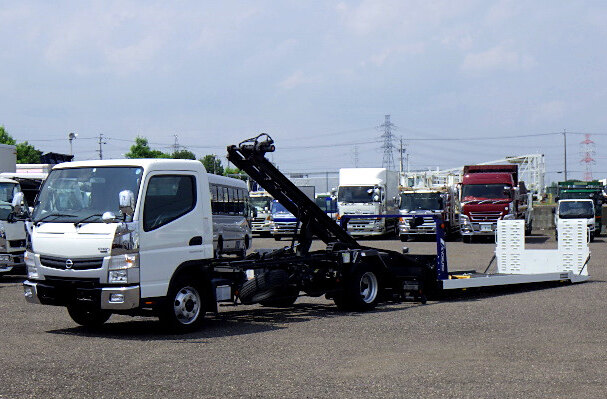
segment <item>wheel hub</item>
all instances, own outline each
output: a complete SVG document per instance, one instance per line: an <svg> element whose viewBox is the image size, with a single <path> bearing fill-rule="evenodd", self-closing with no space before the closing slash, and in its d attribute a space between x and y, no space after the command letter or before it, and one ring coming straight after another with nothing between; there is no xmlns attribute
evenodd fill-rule
<svg viewBox="0 0 607 399"><path fill-rule="evenodd" d="M176 294L173 307L175 315L178 321L183 324L192 324L199 316L201 308L201 300L198 291L192 287L185 287L180 290Z"/></svg>

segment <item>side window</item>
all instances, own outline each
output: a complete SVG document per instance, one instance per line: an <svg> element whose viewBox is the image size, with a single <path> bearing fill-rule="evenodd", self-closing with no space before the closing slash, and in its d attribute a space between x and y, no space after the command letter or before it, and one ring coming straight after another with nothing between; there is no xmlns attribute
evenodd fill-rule
<svg viewBox="0 0 607 399"><path fill-rule="evenodd" d="M159 175L150 178L145 198L143 216L143 223L144 231L151 231L175 220L189 212L195 207L196 199L195 179L193 176L179 175Z"/></svg>

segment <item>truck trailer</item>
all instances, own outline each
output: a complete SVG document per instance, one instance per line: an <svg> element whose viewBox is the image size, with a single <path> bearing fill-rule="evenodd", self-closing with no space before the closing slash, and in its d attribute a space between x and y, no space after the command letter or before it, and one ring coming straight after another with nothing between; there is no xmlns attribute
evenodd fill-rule
<svg viewBox="0 0 607 399"><path fill-rule="evenodd" d="M497 228L497 221L503 219L518 219L525 220L525 234L531 234L532 226L532 195L527 190L524 182L518 180L518 165L512 164L510 165L470 165L464 167L460 193L460 204L461 208L460 221L460 232L464 242L471 242L473 237L480 236L494 236Z"/></svg>

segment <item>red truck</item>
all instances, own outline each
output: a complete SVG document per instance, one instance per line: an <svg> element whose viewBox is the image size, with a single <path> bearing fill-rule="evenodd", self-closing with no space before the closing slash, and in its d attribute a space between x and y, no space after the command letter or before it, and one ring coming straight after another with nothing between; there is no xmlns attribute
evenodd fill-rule
<svg viewBox="0 0 607 399"><path fill-rule="evenodd" d="M460 198L461 209L460 220L460 232L464 242L471 242L474 236L493 236L497 227L497 219L525 219L525 233L530 235L532 227L532 199L525 186L524 182L518 180L518 165L470 165L464 167L464 175L461 183Z"/></svg>

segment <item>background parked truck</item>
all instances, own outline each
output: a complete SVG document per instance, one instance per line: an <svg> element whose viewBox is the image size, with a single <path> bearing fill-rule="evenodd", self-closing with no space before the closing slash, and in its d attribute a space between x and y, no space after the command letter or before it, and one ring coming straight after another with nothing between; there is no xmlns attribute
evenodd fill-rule
<svg viewBox="0 0 607 399"><path fill-rule="evenodd" d="M457 208L457 190L453 187L442 187L440 188L402 188L399 198L399 202L400 214L404 216L413 216L423 218L423 223L412 223L416 219L408 217L401 217L399 224L399 236L402 242L408 240L407 239L425 235L434 237L436 230L436 223L434 218L437 217L443 222L445 231L447 235L453 234L459 230L459 220Z"/></svg>
<svg viewBox="0 0 607 399"><path fill-rule="evenodd" d="M588 228L589 240L593 241L595 236L597 235L595 231L596 227L595 210L594 201L591 199L564 199L558 201L556 208L553 209L554 213L554 220L556 231L555 236L558 240L558 230L559 220L566 219L585 219Z"/></svg>
<svg viewBox="0 0 607 399"><path fill-rule="evenodd" d="M399 179L398 172L382 168L345 168L339 170L338 207L338 218L347 215L384 215L397 214L396 198L398 194ZM397 232L398 228L398 218L383 218L371 216L367 219L361 218L352 219L348 223L347 231L352 235L368 236Z"/></svg>
<svg viewBox="0 0 607 399"><path fill-rule="evenodd" d="M523 181L518 181L518 165L472 165L464 167L464 175L461 183L460 198L461 209L460 222L460 232L465 242L470 242L474 236L493 236L497 227L497 220L504 219L525 219L525 233L530 235L532 228L532 201L531 194L527 190Z"/></svg>
<svg viewBox="0 0 607 399"><path fill-rule="evenodd" d="M603 193L603 186L601 182L597 181L580 181L568 180L570 181L559 182L558 184L557 201L568 199L590 199L594 203L595 219L594 237L600 235L602 228L602 215Z"/></svg>
<svg viewBox="0 0 607 399"><path fill-rule="evenodd" d="M252 219L252 232L261 236L268 236L271 234L272 226L271 213L270 209L273 198L268 192L261 190L263 191L250 191L250 201L254 211Z"/></svg>

